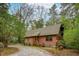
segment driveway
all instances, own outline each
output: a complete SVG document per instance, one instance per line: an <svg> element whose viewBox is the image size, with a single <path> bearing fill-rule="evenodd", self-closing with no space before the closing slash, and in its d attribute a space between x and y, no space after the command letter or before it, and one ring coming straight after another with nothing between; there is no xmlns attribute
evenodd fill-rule
<svg viewBox="0 0 79 59"><path fill-rule="evenodd" d="M45 50L39 48L27 46L17 45L11 45L11 47L17 47L19 50L20 51L10 55L11 56L51 56L53 55Z"/></svg>

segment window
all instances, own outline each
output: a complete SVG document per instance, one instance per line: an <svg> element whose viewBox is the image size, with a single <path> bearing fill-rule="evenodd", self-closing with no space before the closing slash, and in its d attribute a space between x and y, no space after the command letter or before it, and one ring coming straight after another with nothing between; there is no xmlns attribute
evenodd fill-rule
<svg viewBox="0 0 79 59"><path fill-rule="evenodd" d="M52 36L46 36L46 41L52 41Z"/></svg>

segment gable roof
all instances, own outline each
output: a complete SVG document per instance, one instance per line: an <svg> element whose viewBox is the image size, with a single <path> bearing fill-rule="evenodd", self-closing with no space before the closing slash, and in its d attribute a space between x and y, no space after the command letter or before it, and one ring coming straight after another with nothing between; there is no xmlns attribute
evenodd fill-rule
<svg viewBox="0 0 79 59"><path fill-rule="evenodd" d="M40 28L35 30L28 31L25 36L26 37L38 36L42 36L49 35L59 34L60 29L61 25L62 24L56 24L54 25L48 26L44 28Z"/></svg>

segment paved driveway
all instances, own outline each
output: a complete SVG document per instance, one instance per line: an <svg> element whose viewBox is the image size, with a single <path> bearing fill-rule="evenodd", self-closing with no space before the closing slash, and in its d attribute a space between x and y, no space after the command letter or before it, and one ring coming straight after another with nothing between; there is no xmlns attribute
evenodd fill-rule
<svg viewBox="0 0 79 59"><path fill-rule="evenodd" d="M27 46L18 45L14 45L10 47L17 47L20 51L10 55L11 56L51 56L53 55L45 50L38 48Z"/></svg>

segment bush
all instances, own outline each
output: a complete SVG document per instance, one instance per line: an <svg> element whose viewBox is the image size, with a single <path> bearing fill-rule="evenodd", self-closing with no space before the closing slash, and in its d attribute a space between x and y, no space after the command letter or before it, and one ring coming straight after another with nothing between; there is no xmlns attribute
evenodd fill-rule
<svg viewBox="0 0 79 59"><path fill-rule="evenodd" d="M76 29L71 30L73 29L67 30L65 30L64 35L64 40L66 44L66 47L69 48L79 49L79 30L75 28Z"/></svg>
<svg viewBox="0 0 79 59"><path fill-rule="evenodd" d="M60 47L65 48L65 41L62 39L57 43L57 47L60 48Z"/></svg>
<svg viewBox="0 0 79 59"><path fill-rule="evenodd" d="M16 37L11 37L9 40L9 44L14 44L18 43L18 38Z"/></svg>

